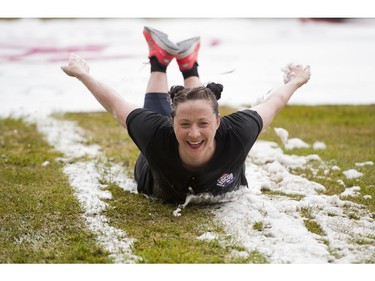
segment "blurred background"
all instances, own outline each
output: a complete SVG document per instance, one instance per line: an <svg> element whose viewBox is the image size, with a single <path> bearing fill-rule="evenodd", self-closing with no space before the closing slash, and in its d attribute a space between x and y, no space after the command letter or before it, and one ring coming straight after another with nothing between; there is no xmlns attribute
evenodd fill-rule
<svg viewBox="0 0 375 281"><path fill-rule="evenodd" d="M291 62L311 65L312 79L292 97L290 104L320 105L325 104L375 104L375 94L373 85L375 78L375 19L371 18L147 18L107 18L43 19L32 18L8 19L3 18L0 22L0 115L19 114L45 114L55 111L80 111L103 110L97 102L77 80L66 76L59 67L67 63L70 53L75 53L87 60L91 68L91 73L117 90L125 99L142 106L144 93L150 69L148 62L148 48L142 33L144 26L151 26L168 34L170 39L176 42L195 36L201 36L201 48L198 59L200 75L203 83L212 81L222 83L224 87L221 104L240 106L250 105L273 88L283 83L281 68ZM167 70L170 86L183 83L182 77L174 61Z"/></svg>

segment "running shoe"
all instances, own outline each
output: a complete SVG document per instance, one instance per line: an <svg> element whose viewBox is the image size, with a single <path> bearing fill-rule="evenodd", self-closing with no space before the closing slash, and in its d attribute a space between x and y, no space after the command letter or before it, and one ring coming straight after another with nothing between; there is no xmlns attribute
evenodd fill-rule
<svg viewBox="0 0 375 281"><path fill-rule="evenodd" d="M200 37L195 37L177 43L179 50L176 56L177 62L181 71L191 69L193 66L195 62L196 64L198 57L198 53L200 46Z"/></svg>
<svg viewBox="0 0 375 281"><path fill-rule="evenodd" d="M160 64L167 66L173 59L179 50L178 46L172 42L168 39L168 35L160 31L150 27L145 26L143 32L145 38L148 44L149 48L149 58L155 56Z"/></svg>

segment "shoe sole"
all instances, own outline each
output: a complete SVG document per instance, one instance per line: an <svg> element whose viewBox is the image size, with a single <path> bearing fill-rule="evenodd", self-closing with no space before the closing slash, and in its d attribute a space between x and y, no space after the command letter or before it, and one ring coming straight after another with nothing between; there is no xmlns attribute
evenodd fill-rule
<svg viewBox="0 0 375 281"><path fill-rule="evenodd" d="M145 31L149 34L159 47L163 49L170 54L175 55L179 50L178 46L174 43L170 41L167 37L168 37L168 35L164 33L153 28L148 27L144 27L144 33Z"/></svg>
<svg viewBox="0 0 375 281"><path fill-rule="evenodd" d="M198 44L200 44L200 37L194 37L177 43L178 48L179 46L179 51L176 56L176 59L182 59L186 57L192 52L193 52Z"/></svg>

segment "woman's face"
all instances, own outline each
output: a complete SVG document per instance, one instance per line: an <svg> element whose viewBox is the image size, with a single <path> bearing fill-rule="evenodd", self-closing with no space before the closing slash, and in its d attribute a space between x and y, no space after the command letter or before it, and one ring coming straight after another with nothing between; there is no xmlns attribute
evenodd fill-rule
<svg viewBox="0 0 375 281"><path fill-rule="evenodd" d="M213 111L211 103L205 100L194 100L192 101L187 101L178 105L176 109L175 116L173 120L173 126L175 134L179 144L179 149L180 157L185 165L193 167L198 167L207 163L211 158L215 150L215 143L214 138L220 123L220 116L217 116Z"/></svg>

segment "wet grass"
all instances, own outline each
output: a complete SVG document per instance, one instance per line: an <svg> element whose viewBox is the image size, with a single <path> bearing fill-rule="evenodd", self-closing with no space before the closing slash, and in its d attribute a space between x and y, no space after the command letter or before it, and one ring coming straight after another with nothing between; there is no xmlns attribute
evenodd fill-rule
<svg viewBox="0 0 375 281"><path fill-rule="evenodd" d="M88 232L81 216L82 214L79 204L73 195L73 191L62 171L62 164L54 160L60 155L52 150L33 125L25 124L22 120L0 119L0 252L0 263L108 263L112 261L107 258L108 254L98 246L93 235Z"/></svg>
<svg viewBox="0 0 375 281"><path fill-rule="evenodd" d="M299 106L287 106L274 121L271 127L260 135L260 140L267 140L277 142L282 148L282 143L274 131L275 126L285 128L289 133L289 138L298 137L311 144L319 140L327 145L326 149L316 151L312 148L306 149L295 149L284 152L299 155L319 154L323 161L305 169L290 171L303 176L310 180L318 182L325 186L327 195L340 194L346 189L337 180L342 180L347 187L355 185L361 186L361 196L342 198L365 205L371 212L375 211L375 195L372 187L375 180L374 166L355 167L355 163L370 161L375 162L375 114L375 106L321 106L317 107ZM136 197L130 194L112 187L111 193L121 192L121 196L115 196L111 203L117 211L109 210L108 215L113 222L139 239L135 246L136 251L143 257L145 262L201 262L201 259L212 262L230 261L228 254L232 249L220 254L224 244L218 245L217 241L209 242L210 251L206 251L199 241L198 252L194 252L194 246L188 245L198 236L206 231L215 231L221 234L220 226L212 226L211 214L202 206L188 208L184 210L184 218L174 218L170 215L176 207L151 201L142 197L136 199L134 210L126 210L126 204ZM105 113L88 113L86 114L70 114L65 117L78 121L79 125L88 130L88 138L94 142L108 148L107 155L111 155L112 159L129 166L129 174L139 152L127 135L125 130L112 120L111 116ZM301 216L305 218L304 222L307 229L313 233L324 236L322 229L306 210L301 210ZM146 224L132 229L124 221L133 221L137 219L128 217L135 212L138 214L149 214L138 219ZM354 168L364 173L363 177L353 180L346 179L342 172ZM301 196L294 196L267 191L262 191L269 196L285 196L295 200L301 200ZM255 252L256 259L241 260L243 262L266 262L265 258ZM219 112L224 116L236 110L230 107L221 107ZM172 221L183 223L183 227L177 231ZM263 227L260 221L252 227L261 232ZM341 171L333 171L328 169L334 165L340 166ZM174 250L164 252L161 247L168 245ZM184 257L185 247L189 248L190 255ZM152 225L157 222L162 226L154 229ZM194 229L194 222L201 227L200 230ZM181 238L185 245L181 246L177 241ZM121 155L126 155L131 161L124 160ZM155 211L144 210L145 205ZM370 195L372 199L365 199L364 195ZM119 198L127 198L123 203ZM167 219L168 223L163 222L162 218ZM110 132L103 135L104 130ZM157 214L157 219L151 219ZM135 210L143 210L141 213ZM163 251L166 255L160 255Z"/></svg>
<svg viewBox="0 0 375 281"><path fill-rule="evenodd" d="M226 235L220 225L213 220L211 209L204 205L192 205L182 210L182 217L177 217L172 214L179 205L163 203L157 200L152 200L140 194L133 194L120 188L115 184L109 183L108 190L113 194L112 199L106 201L110 207L105 211L105 215L109 218L112 226L125 230L128 236L136 239L133 250L136 255L142 258L142 263L265 263L266 259L261 254L254 252L246 253L245 257L235 254L239 252L246 252L244 248L237 246L234 238ZM119 125L108 113L98 112L94 113L70 113L63 115L64 119L74 120L81 127L85 129L88 142L99 144L107 158L113 163L119 163L127 168L129 177L133 175L133 166L140 152L128 135L126 130ZM202 235L206 233L221 234L222 239L214 239L210 241L197 239Z"/></svg>
<svg viewBox="0 0 375 281"><path fill-rule="evenodd" d="M111 262L104 251L95 242L95 237L86 230L81 214L80 207L66 178L62 171L62 163L55 161L60 155L52 150L37 132L35 126L26 124L21 120L0 119L0 216L0 263L104 263ZM107 188L113 195L105 214L112 226L125 230L128 236L136 239L133 250L135 254L142 258L141 263L266 263L267 259L259 253L253 252L237 255L244 252L243 248L237 245L235 238L225 234L222 227L214 220L210 210L217 206L192 205L182 210L182 217L176 217L172 214L178 205L167 204L125 191L113 183L109 183ZM276 141L282 148L282 144L272 128L281 127L287 130L290 138L297 137L311 144L318 140L323 142L328 146L325 150L297 149L284 152L299 155L317 154L323 159L322 163L314 164L306 169L290 171L313 181L319 182L327 188L325 195L341 194L346 188L337 181L341 179L346 187L361 186L360 196L343 198L362 204L375 214L375 166L356 167L355 163L375 160L375 106L288 106L279 115L268 130L260 135L261 140ZM127 134L126 130L116 123L108 113L98 112L94 113L70 113L59 117L77 122L85 131L89 144L99 144L109 163L120 164L127 168L128 176L132 177L134 164L139 152ZM313 233L323 236L325 235L308 210L302 210L301 215L305 220L305 226ZM365 175L357 179L346 179L342 172L349 169L356 169ZM207 232L220 234L221 238L209 241L196 239ZM286 196L294 200L300 200L301 196L292 196L265 190L263 193L268 196ZM252 226L254 230L263 231L264 225L260 220ZM229 107L221 107L221 114L225 115L236 110ZM340 166L341 170L333 171L328 169L334 165ZM371 240L362 239L357 244L370 244Z"/></svg>
<svg viewBox="0 0 375 281"><path fill-rule="evenodd" d="M371 161L375 164L375 105L369 106L318 106L314 107L304 106L287 106L276 118L269 129L261 135L261 139L277 142L282 147L282 143L274 131L274 127L280 127L286 129L289 133L289 138L299 138L312 145L316 141L324 142L327 147L322 150L315 150L312 148L302 149L284 150L286 153L300 155L318 154L324 163L314 163L306 169L298 169L293 172L297 174L303 174L308 179L319 183L323 185L327 188L325 195L341 194L345 189L345 187L360 186L360 190L361 196L355 197L348 197L342 198L365 205L370 212L375 212L375 165L369 166L358 167L355 163L362 163L367 161ZM356 179L347 179L343 172L350 169L355 169L365 175ZM334 165L338 166L341 170L336 171L329 169ZM342 180L345 186L339 183L338 180ZM369 200L365 195L371 195Z"/></svg>

